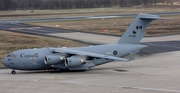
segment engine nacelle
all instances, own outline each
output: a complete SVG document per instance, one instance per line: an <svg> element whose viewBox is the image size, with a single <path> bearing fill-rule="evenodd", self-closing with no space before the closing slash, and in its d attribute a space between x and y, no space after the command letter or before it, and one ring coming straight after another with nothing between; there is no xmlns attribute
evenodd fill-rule
<svg viewBox="0 0 180 93"><path fill-rule="evenodd" d="M65 57L64 56L56 55L47 55L46 57L45 55L44 63L47 65L54 65L59 63L65 60Z"/></svg>
<svg viewBox="0 0 180 93"><path fill-rule="evenodd" d="M79 66L86 63L86 60L81 58L82 57L77 56L74 56L67 58L65 62L65 66L68 67L74 67Z"/></svg>

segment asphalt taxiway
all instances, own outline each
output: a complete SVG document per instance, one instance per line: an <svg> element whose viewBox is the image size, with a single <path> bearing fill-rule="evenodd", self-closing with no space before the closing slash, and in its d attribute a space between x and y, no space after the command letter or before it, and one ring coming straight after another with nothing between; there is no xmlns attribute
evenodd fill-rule
<svg viewBox="0 0 180 93"><path fill-rule="evenodd" d="M41 27L29 25L23 24L8 24L10 25L4 24L0 24L0 29L2 29L8 31L16 32L21 33L32 34L45 36L61 38L68 39L80 42L87 43L91 45L103 44L116 43L119 39L120 37L118 36L108 35L92 33L88 33L84 32L67 30L63 29L52 28L46 27ZM143 49L142 50L139 54L148 54L161 53L165 52L176 51L180 50L180 35L171 35L167 36L163 36L154 38L155 37L145 37L141 42L141 44L148 45L148 47Z"/></svg>
<svg viewBox="0 0 180 93"><path fill-rule="evenodd" d="M19 23L34 22L43 22L52 21L56 21L71 20L78 20L91 19L95 19L110 18L125 17L132 17L137 15L135 14L116 14L110 15L110 14L108 15L103 15L89 16L75 16L65 17L51 18L35 18L25 19L11 20L0 20L0 24L4 24L15 23ZM151 13L149 14L162 15L176 15L180 14L180 12L153 12L155 13Z"/></svg>

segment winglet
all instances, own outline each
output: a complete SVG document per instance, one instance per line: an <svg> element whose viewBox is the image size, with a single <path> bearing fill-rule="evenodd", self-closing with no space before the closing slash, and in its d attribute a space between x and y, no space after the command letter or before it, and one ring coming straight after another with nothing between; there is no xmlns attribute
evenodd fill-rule
<svg viewBox="0 0 180 93"><path fill-rule="evenodd" d="M136 55L140 50L138 50L138 51L130 53L130 57L124 62L128 62L131 61L135 59Z"/></svg>
<svg viewBox="0 0 180 93"><path fill-rule="evenodd" d="M129 55L131 55L127 61L126 62L133 60L134 60L134 59L136 55L136 53L134 52Z"/></svg>

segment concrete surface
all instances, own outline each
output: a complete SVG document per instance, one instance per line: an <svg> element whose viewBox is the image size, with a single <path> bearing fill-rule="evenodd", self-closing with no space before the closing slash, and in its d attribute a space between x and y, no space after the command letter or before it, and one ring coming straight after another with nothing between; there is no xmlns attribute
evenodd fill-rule
<svg viewBox="0 0 180 93"><path fill-rule="evenodd" d="M180 91L180 79L179 81L180 75L180 61L179 63L180 55L180 50L175 52L162 53L148 56L136 58L134 61L126 63L117 62L113 62L96 67L84 72L50 72L38 71L40 72L34 71L17 71L18 74L12 75L10 69L0 69L0 93L179 93Z"/></svg>

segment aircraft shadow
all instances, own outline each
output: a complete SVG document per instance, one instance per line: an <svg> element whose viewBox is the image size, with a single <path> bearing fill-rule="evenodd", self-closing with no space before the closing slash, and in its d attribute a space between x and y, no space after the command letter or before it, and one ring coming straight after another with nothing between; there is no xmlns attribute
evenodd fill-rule
<svg viewBox="0 0 180 93"><path fill-rule="evenodd" d="M85 72L85 70L81 70L69 71L55 70L46 71L42 70L38 70L40 71L32 71L20 72L16 71L18 75L19 74L33 74L46 73L65 73L78 72Z"/></svg>

